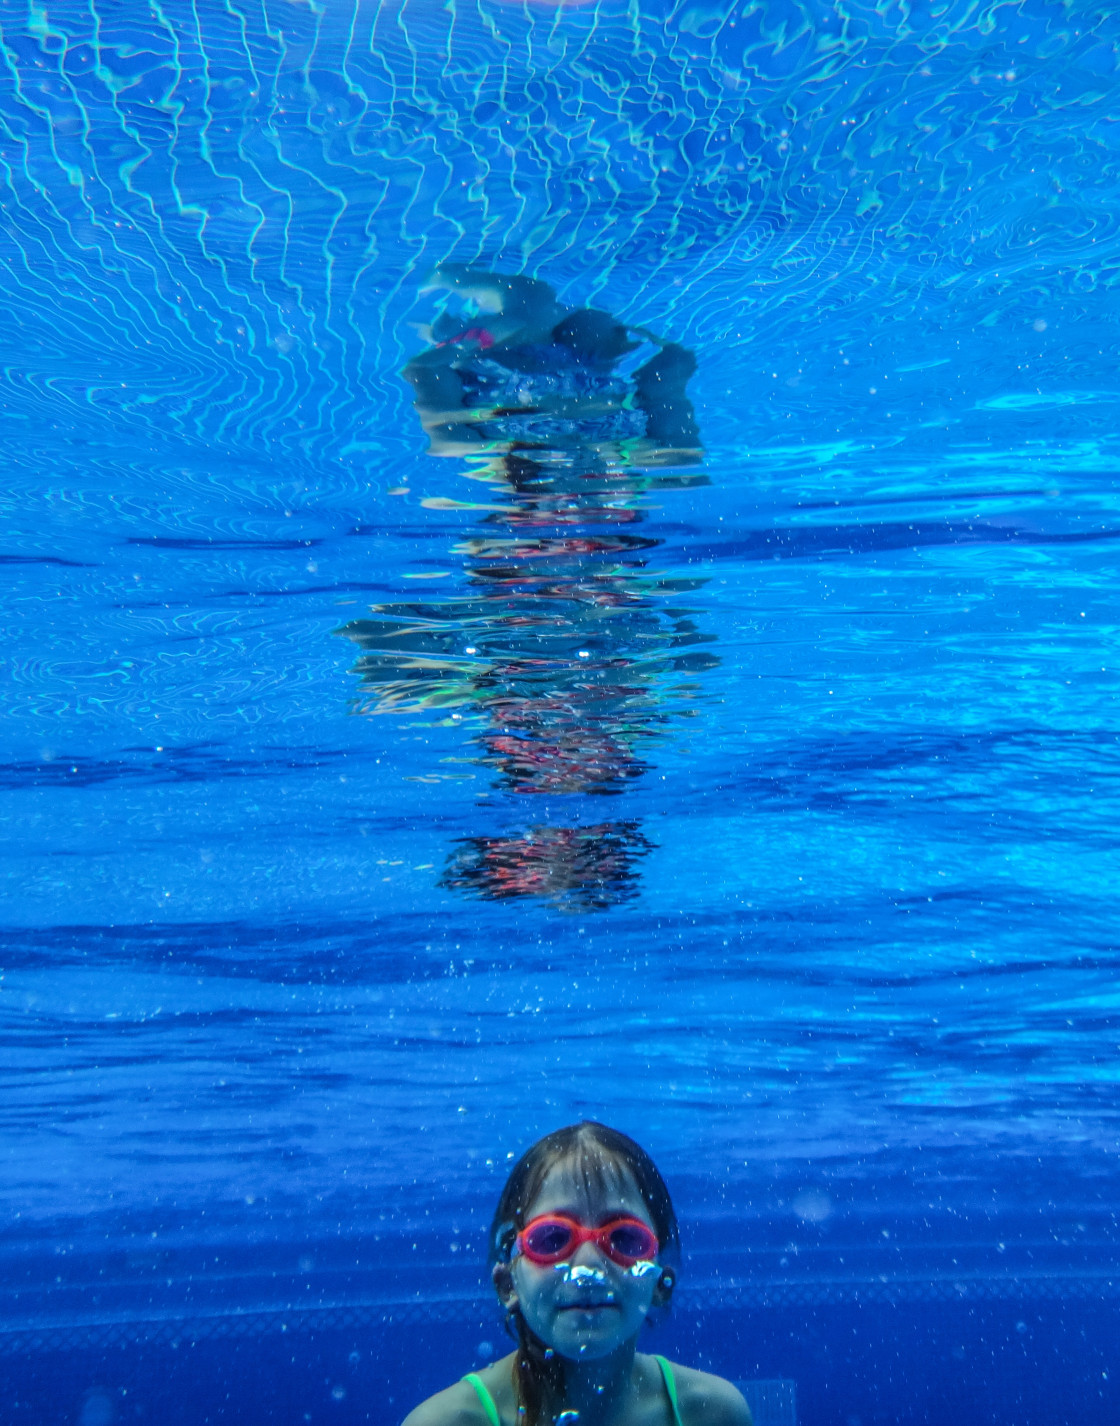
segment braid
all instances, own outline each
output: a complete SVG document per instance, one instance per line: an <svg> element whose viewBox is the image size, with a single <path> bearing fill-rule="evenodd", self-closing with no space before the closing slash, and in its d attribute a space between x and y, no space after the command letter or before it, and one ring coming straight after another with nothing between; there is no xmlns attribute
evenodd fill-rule
<svg viewBox="0 0 1120 1426"><path fill-rule="evenodd" d="M542 1418L547 1395L556 1400L562 1389L562 1366L555 1354L547 1350L525 1322L519 1306L514 1306L507 1315L507 1328L512 1327L518 1345L513 1369L514 1387L519 1409L518 1416L520 1426L543 1426Z"/></svg>

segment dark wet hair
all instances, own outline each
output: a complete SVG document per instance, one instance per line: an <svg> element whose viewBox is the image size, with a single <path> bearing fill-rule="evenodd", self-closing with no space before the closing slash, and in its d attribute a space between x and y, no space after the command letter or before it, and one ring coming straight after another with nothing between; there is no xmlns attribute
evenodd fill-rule
<svg viewBox="0 0 1120 1426"><path fill-rule="evenodd" d="M628 352L636 349L639 344L630 339L627 328L608 313L592 308L570 310L552 330L553 341L569 347L585 361L613 363Z"/></svg>
<svg viewBox="0 0 1120 1426"><path fill-rule="evenodd" d="M630 1137L596 1121L585 1121L554 1131L531 1146L515 1164L504 1187L490 1227L489 1264L509 1263L516 1238L549 1173L559 1165L569 1165L589 1188L609 1186L611 1178L621 1170L633 1179L658 1237L660 1261L675 1263L680 1254L679 1226L667 1186L651 1157ZM519 1419L526 1426L538 1426L547 1389L556 1394L560 1385L561 1363L528 1327L518 1306L508 1312L506 1326L518 1343L513 1379L519 1402Z"/></svg>

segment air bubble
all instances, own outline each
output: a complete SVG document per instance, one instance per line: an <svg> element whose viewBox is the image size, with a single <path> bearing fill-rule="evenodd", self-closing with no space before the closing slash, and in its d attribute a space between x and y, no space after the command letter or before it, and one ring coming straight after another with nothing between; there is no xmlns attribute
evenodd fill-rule
<svg viewBox="0 0 1120 1426"><path fill-rule="evenodd" d="M565 1262L556 1265L556 1270L564 1275L564 1280L576 1284L598 1284L605 1283L607 1279L605 1272L599 1268L586 1265L575 1265Z"/></svg>
<svg viewBox="0 0 1120 1426"><path fill-rule="evenodd" d="M83 1404L79 1419L79 1426L109 1426L116 1420L116 1413L113 1402L107 1394L101 1391L95 1390L88 1394Z"/></svg>
<svg viewBox="0 0 1120 1426"><path fill-rule="evenodd" d="M796 1195L791 1206L796 1216L806 1223L823 1223L832 1213L833 1205L827 1193L818 1188L808 1188Z"/></svg>

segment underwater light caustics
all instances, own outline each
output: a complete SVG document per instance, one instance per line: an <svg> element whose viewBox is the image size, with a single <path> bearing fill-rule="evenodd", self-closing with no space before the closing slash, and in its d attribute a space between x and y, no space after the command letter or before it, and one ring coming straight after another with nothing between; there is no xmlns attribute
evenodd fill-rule
<svg viewBox="0 0 1120 1426"><path fill-rule="evenodd" d="M644 752L668 724L664 675L701 672L716 663L688 608L668 603L704 581L662 577L648 571L648 555L662 542L642 532L647 493L702 485L700 438L685 388L696 364L685 348L624 326L604 311L563 308L545 282L463 268L443 268L432 281L462 299L465 311L442 313L429 329L431 345L404 369L433 454L471 459L467 475L490 486L481 523L455 549L463 559L468 591L452 598L385 603L338 631L364 650L355 668L362 690L354 710L363 714L411 712L472 719L481 762L497 770L499 786L520 796L618 795L650 768ZM650 847L636 822L595 820L588 825L538 826L528 833L467 837L453 856L443 884L491 899L538 896L574 909L600 909L634 894L637 862Z"/></svg>

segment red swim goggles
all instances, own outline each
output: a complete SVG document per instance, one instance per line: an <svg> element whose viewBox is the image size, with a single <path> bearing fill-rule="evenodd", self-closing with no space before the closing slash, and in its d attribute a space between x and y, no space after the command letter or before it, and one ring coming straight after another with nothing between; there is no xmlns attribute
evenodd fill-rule
<svg viewBox="0 0 1120 1426"><path fill-rule="evenodd" d="M640 1261L655 1259L660 1248L658 1239L648 1225L633 1217L625 1216L614 1219L598 1227L587 1227L567 1215L545 1214L532 1219L518 1234L513 1248L535 1264L547 1267L571 1257L584 1243L594 1242L602 1254L620 1266L630 1268Z"/></svg>

